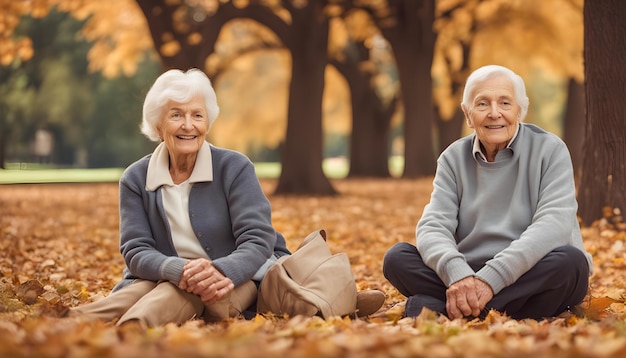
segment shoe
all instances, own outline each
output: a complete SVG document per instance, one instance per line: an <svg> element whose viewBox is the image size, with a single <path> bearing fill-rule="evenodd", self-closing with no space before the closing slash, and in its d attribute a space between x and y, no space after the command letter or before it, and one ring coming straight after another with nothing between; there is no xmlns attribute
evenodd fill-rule
<svg viewBox="0 0 626 358"><path fill-rule="evenodd" d="M447 313L445 302L436 298L427 295L419 294L417 295L411 296L407 299L405 307L405 317L414 317L418 316L421 312L423 308L427 308L432 311L441 314L445 316Z"/></svg>
<svg viewBox="0 0 626 358"><path fill-rule="evenodd" d="M376 290L366 290L357 292L356 313L358 317L362 317L370 315L378 311L382 306L386 298L383 292Z"/></svg>

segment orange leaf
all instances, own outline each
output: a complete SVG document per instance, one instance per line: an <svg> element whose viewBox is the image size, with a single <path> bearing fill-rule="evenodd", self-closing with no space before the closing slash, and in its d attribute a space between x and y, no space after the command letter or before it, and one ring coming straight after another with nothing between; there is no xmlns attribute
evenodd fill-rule
<svg viewBox="0 0 626 358"><path fill-rule="evenodd" d="M610 308L611 304L618 303L624 303L624 300L619 300L608 297L600 297L602 298L591 297L589 304L584 311L587 318L594 320L600 320L607 317L610 313Z"/></svg>

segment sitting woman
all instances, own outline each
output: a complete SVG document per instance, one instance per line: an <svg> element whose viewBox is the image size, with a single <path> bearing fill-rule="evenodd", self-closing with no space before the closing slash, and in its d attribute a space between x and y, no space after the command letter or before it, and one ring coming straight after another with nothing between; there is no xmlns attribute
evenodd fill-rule
<svg viewBox="0 0 626 358"><path fill-rule="evenodd" d="M144 104L141 130L149 139L161 142L153 152L127 167L120 180L120 249L126 264L122 280L106 298L71 309L70 315L117 321L118 325L133 321L144 327L152 327L170 323L180 324L195 317L201 317L208 321L215 321L240 315L255 303L259 283L270 266L281 256L290 254L284 239L272 226L270 204L261 188L252 163L242 154L210 145L205 138L219 111L214 90L207 76L201 70L193 69L186 72L170 70L162 74L147 93ZM371 313L381 307L384 296L368 293L360 304Z"/></svg>

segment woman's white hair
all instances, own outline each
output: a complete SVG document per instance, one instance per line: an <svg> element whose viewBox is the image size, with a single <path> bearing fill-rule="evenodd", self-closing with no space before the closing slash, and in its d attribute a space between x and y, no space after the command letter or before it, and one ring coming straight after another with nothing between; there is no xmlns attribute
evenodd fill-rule
<svg viewBox="0 0 626 358"><path fill-rule="evenodd" d="M529 104L529 100L526 94L525 85L523 79L513 71L505 67L496 65L488 65L479 68L472 72L468 78L464 89L463 98L461 105L467 112L470 108L472 100L470 97L478 84L488 79L495 77L502 76L507 78L513 83L515 99L520 107L520 113L519 117L520 122L524 120L527 114Z"/></svg>
<svg viewBox="0 0 626 358"><path fill-rule="evenodd" d="M217 117L219 113L219 107L217 103L216 95L209 79L204 72L198 69L190 69L185 72L177 69L173 69L165 72L157 78L147 94L143 106L141 132L148 138L153 141L159 141L158 125L165 114L165 107L169 101L174 101L180 103L184 103L188 102L197 96L201 96L205 103L210 127Z"/></svg>

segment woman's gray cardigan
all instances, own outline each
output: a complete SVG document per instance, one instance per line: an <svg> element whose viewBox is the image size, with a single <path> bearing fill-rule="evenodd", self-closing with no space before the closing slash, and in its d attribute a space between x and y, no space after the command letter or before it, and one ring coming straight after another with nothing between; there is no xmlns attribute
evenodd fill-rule
<svg viewBox="0 0 626 358"><path fill-rule="evenodd" d="M277 257L289 254L284 238L272 227L270 203L263 192L252 164L248 158L237 152L211 146L213 174L213 181L193 183L189 199L189 217L196 236L215 266L237 286L251 279L257 270L273 255ZM152 153L130 165L120 178L120 250L126 263L122 281L115 286L114 291L130 283L137 278L154 281L166 280L178 285L186 259L178 257L174 247L162 200L161 188L151 192L146 189L146 180L148 164Z"/></svg>

